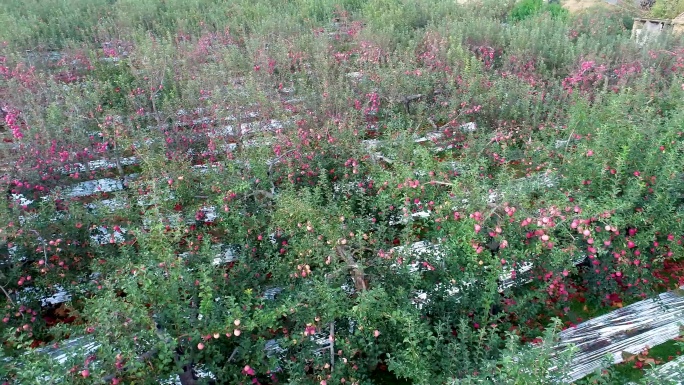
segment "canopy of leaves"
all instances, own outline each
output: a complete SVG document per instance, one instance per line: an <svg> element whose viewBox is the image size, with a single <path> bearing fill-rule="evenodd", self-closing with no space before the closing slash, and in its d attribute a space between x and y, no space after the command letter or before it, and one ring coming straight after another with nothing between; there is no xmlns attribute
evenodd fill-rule
<svg viewBox="0 0 684 385"><path fill-rule="evenodd" d="M684 199L683 152L684 47L680 38L664 35L641 48L631 40L620 11L569 16L560 8L534 1L486 1L461 4L452 0L241 1L47 1L17 1L0 10L0 80L2 187L6 193L0 205L0 313L2 340L0 380L10 383L155 383L178 375L183 385L210 381L191 374L211 373L217 383L371 384L397 380L415 384L541 384L562 380L567 357L554 355L555 331L572 324L571 310L590 305L603 311L681 284Z"/></svg>

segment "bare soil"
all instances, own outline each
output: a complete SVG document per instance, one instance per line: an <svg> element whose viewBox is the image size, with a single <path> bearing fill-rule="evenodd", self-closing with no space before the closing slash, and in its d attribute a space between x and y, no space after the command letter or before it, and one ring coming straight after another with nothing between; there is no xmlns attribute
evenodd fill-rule
<svg viewBox="0 0 684 385"><path fill-rule="evenodd" d="M590 8L597 7L609 7L614 6L603 0L565 0L561 2L562 6L572 13L577 13L582 12Z"/></svg>

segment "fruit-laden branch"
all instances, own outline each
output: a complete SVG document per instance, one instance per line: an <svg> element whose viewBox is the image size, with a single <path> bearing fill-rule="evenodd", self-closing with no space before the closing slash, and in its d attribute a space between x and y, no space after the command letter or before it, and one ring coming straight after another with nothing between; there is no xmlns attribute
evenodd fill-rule
<svg viewBox="0 0 684 385"><path fill-rule="evenodd" d="M193 372L194 362L190 362L182 365L183 371L184 372L178 373L181 385L196 385L197 383ZM156 347L140 355L137 359L138 362L145 362L151 359L157 355L160 350ZM118 376L114 374L111 374L104 377L103 381L108 384ZM177 348L174 357L174 363L179 364L181 353ZM157 334L165 340L165 342L170 343L171 339L162 335L159 329L157 329ZM121 369L121 372L127 372L131 367L127 365ZM230 361L232 360L232 355Z"/></svg>

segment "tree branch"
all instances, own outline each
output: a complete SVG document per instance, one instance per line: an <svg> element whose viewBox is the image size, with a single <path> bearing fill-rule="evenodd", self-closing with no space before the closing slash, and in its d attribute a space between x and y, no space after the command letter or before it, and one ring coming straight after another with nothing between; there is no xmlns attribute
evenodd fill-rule
<svg viewBox="0 0 684 385"><path fill-rule="evenodd" d="M367 286L365 280L365 275L363 269L354 259L352 255L345 247L341 246L337 246L336 250L339 256L343 258L352 272L352 278L354 282L355 288L358 291L367 291Z"/></svg>
<svg viewBox="0 0 684 385"><path fill-rule="evenodd" d="M331 367L334 367L334 337L335 335L334 322L330 322L330 337L329 335L330 341L330 361Z"/></svg>
<svg viewBox="0 0 684 385"><path fill-rule="evenodd" d="M254 196L259 196L273 200L275 198L273 194L267 191L263 190L256 190L246 195L245 198L248 198Z"/></svg>
<svg viewBox="0 0 684 385"><path fill-rule="evenodd" d="M4 286L0 285L0 288L7 298L10 304L14 305L14 303L12 299L8 293L5 289Z"/></svg>
<svg viewBox="0 0 684 385"><path fill-rule="evenodd" d="M235 348L231 354L227 361L230 362L232 362L234 358L238 351L238 348Z"/></svg>

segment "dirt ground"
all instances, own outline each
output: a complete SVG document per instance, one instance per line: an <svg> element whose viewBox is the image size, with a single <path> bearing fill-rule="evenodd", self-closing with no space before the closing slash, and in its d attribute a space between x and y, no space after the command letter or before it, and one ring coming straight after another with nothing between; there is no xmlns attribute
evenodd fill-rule
<svg viewBox="0 0 684 385"><path fill-rule="evenodd" d="M611 7L622 0L561 0L561 4L572 13L576 13L584 11L587 9L597 6ZM472 0L456 0L457 2L462 4Z"/></svg>
<svg viewBox="0 0 684 385"><path fill-rule="evenodd" d="M572 13L576 13L588 10L593 7L618 7L634 11L638 13L641 11L640 5L640 0L561 0L561 4Z"/></svg>
<svg viewBox="0 0 684 385"><path fill-rule="evenodd" d="M603 6L608 7L612 6L603 0L562 0L561 3L563 7L567 9L572 13L576 13L581 12L589 8L596 6Z"/></svg>

